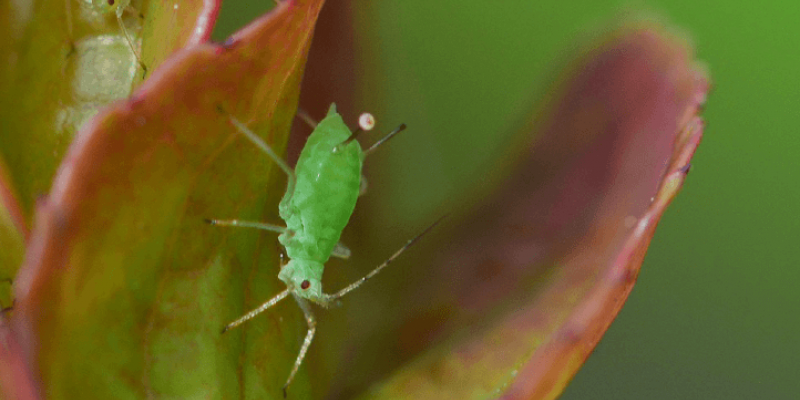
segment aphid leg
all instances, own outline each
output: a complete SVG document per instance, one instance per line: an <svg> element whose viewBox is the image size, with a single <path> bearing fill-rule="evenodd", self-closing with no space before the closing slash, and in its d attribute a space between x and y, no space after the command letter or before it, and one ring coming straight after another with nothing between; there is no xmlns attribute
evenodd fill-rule
<svg viewBox="0 0 800 400"><path fill-rule="evenodd" d="M121 30L133 53L136 60L146 75L148 69L142 61L138 51L134 45L132 40L123 21L122 16L125 10L124 8L118 8L115 13L119 25Z"/></svg>
<svg viewBox="0 0 800 400"><path fill-rule="evenodd" d="M402 124L382 138L377 142L371 146L371 147L364 151L366 157L378 147L393 137L398 133L406 129L406 124Z"/></svg>
<svg viewBox="0 0 800 400"><path fill-rule="evenodd" d="M271 158L288 176L287 189L287 193L294 193L294 190L296 179L294 172L285 161L280 158L265 142L245 125L234 117L229 114L229 119L236 128L241 133L254 144ZM285 199L282 201L289 201ZM220 108L220 110L225 111Z"/></svg>
<svg viewBox="0 0 800 400"><path fill-rule="evenodd" d="M308 325L308 330L305 338L289 376L286 383L283 387L283 393L285 399L286 397L288 387L293 380L304 358L313 339L316 329L316 321L309 304L305 299L293 294L293 296L302 310Z"/></svg>
<svg viewBox="0 0 800 400"><path fill-rule="evenodd" d="M325 295L324 300L321 304L326 307L325 303L332 304L339 299L351 291L357 288L369 279L373 277L392 262L413 244L437 225L447 216L445 215L429 226L422 232L410 240L402 247L385 261L359 280L352 283L343 289L336 293L331 295Z"/></svg>
<svg viewBox="0 0 800 400"><path fill-rule="evenodd" d="M253 228L275 232L280 233L284 233L286 230L286 228L281 226L265 223L253 221L233 220L226 220L208 219L203 220L210 225L221 226L242 227Z"/></svg>
<svg viewBox="0 0 800 400"><path fill-rule="evenodd" d="M349 259L351 255L351 250L341 243L337 243L334 248L332 252L332 256L343 259Z"/></svg>
<svg viewBox="0 0 800 400"><path fill-rule="evenodd" d="M273 306L285 298L290 293L288 288L274 297L248 313L236 320L230 323L223 328L222 333L224 333L234 328L251 319L267 309Z"/></svg>
<svg viewBox="0 0 800 400"><path fill-rule="evenodd" d="M305 110L298 109L296 115L299 118L313 129L316 129L318 122L313 119Z"/></svg>

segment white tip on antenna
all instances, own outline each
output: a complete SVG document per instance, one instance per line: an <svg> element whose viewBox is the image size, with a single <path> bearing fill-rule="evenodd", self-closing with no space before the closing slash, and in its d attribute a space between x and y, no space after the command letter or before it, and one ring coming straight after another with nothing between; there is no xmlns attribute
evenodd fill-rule
<svg viewBox="0 0 800 400"><path fill-rule="evenodd" d="M368 131L374 128L375 124L375 119L373 115L369 113L362 113L359 118L359 127L364 131Z"/></svg>

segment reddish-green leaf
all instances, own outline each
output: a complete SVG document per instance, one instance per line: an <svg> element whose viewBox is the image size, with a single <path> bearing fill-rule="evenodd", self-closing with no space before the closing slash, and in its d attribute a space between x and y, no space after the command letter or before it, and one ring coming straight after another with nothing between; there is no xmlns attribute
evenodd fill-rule
<svg viewBox="0 0 800 400"><path fill-rule="evenodd" d="M291 309L285 309L290 318L278 323L283 307L257 323L221 336L220 328L250 307L268 298L278 290L275 236L251 231L226 230L204 224L203 218L264 218L264 209L273 214L285 183L281 176L269 180L275 165L234 131L225 113L231 113L263 135L278 149L283 145L295 111L300 81L313 28L322 1L285 1L273 11L232 37L226 44L196 44L178 51L150 76L132 97L104 110L81 130L61 166L49 195L38 212L26 260L15 284L17 303L10 323L47 398L142 398L146 397L261 398L278 397L297 350L297 334L305 322ZM305 373L301 373L291 390L300 395L309 390Z"/></svg>
<svg viewBox="0 0 800 400"><path fill-rule="evenodd" d="M6 317L0 314L0 389L0 398L6 399L25 400L33 400L38 398L32 375L23 357L18 341L8 327Z"/></svg>

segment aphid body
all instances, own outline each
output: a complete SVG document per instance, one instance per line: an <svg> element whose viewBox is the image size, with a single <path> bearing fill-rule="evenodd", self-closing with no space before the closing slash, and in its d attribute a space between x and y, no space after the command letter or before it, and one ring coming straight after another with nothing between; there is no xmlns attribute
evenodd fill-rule
<svg viewBox="0 0 800 400"><path fill-rule="evenodd" d="M302 310L308 325L307 333L284 388L284 396L304 358L316 330L316 321L308 301L327 307L336 304L340 298L358 287L388 265L417 240L435 226L438 221L408 242L385 261L363 277L333 294L323 294L321 281L324 265L332 255L342 258L348 258L351 252L338 241L353 212L357 200L362 190L362 167L365 157L381 144L404 129L404 124L364 151L354 138L359 131L371 129L374 121L371 115L363 113L358 131L351 133L333 104L326 117L316 125L300 155L294 171L265 143L242 123L230 116L230 120L239 131L271 158L288 176L287 190L279 206L279 214L286 223L286 227L251 221L229 220L208 220L213 225L257 228L280 233L279 241L285 248L290 261L281 267L278 277L286 284L287 288L269 300L225 327L223 333L243 323L276 304L291 294Z"/></svg>
<svg viewBox="0 0 800 400"><path fill-rule="evenodd" d="M139 53L134 45L134 42L129 33L122 18L126 10L132 9L130 6L131 0L91 0L92 9L102 14L109 14L113 13L116 17L119 26L137 62L145 73L147 72L147 68L142 61Z"/></svg>
<svg viewBox="0 0 800 400"><path fill-rule="evenodd" d="M327 115L315 128L302 151L295 167L295 183L293 188L289 187L279 206L279 213L288 228L279 237L279 241L285 248L290 261L280 271L279 278L303 297L327 307L329 297L322 293L321 282L322 272L354 210L361 184L361 173L365 154L357 140L346 142L352 133L332 104Z"/></svg>

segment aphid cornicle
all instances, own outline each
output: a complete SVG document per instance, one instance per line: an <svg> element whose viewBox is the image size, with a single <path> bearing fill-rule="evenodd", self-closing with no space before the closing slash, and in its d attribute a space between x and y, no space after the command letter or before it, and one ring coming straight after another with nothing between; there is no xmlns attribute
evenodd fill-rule
<svg viewBox="0 0 800 400"><path fill-rule="evenodd" d="M316 125L300 155L294 171L265 143L242 123L229 115L230 120L238 130L277 163L288 176L287 190L279 205L279 214L286 223L285 227L260 222L233 220L207 220L213 225L247 227L279 232L279 241L285 248L290 261L282 267L277 277L286 284L287 288L274 297L225 327L222 333L241 324L274 305L291 294L304 313L308 326L308 331L284 388L284 398L287 390L303 360L315 333L316 323L308 301L327 307L336 304L341 297L358 287L385 267L439 222L435 222L365 276L337 292L330 294L323 293L321 280L325 262L333 255L342 258L348 258L351 252L338 241L353 212L362 187L362 167L365 157L381 144L405 128L404 123L365 151L354 138L362 130L370 130L374 122L370 114L362 115L359 129L352 133L336 110L335 105L331 105L327 116Z"/></svg>

